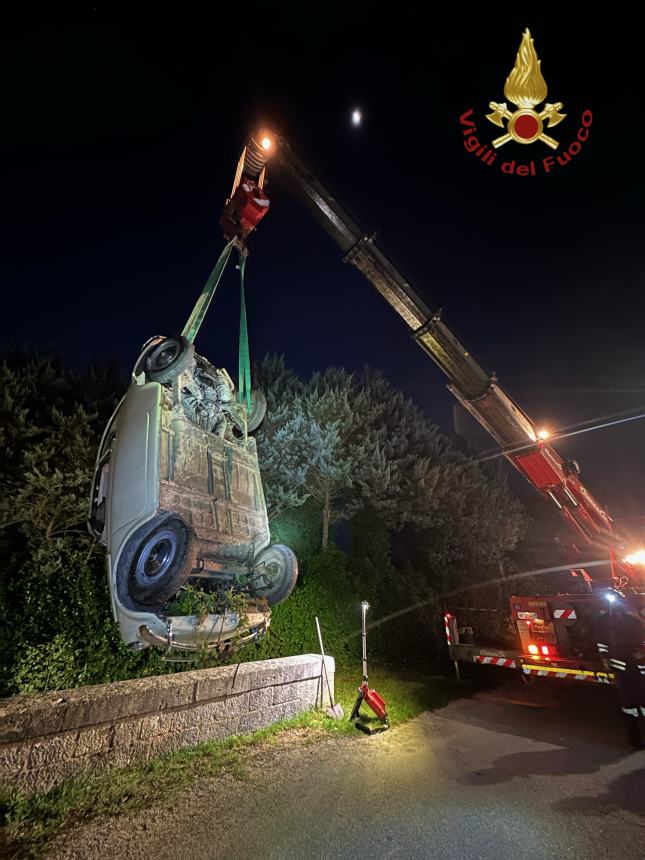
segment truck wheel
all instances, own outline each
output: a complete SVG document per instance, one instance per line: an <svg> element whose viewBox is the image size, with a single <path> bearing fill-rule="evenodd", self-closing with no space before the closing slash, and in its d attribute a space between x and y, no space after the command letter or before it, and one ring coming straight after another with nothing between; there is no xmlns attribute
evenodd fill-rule
<svg viewBox="0 0 645 860"><path fill-rule="evenodd" d="M135 545L128 554L131 559L127 575L127 591L130 598L138 604L150 609L161 608L173 597L190 574L186 564L191 547L191 535L185 523L177 517L166 517L162 521L152 520L152 527L139 536L135 536Z"/></svg>
<svg viewBox="0 0 645 860"><path fill-rule="evenodd" d="M259 428L265 416L267 408L267 402L264 393L259 389L252 389L251 394L251 409L247 421L247 430L250 434Z"/></svg>
<svg viewBox="0 0 645 860"><path fill-rule="evenodd" d="M172 382L179 374L190 366L194 357L194 345L182 336L174 336L165 338L159 342L151 344L149 348L144 354L140 363L143 367L147 379L161 383Z"/></svg>
<svg viewBox="0 0 645 860"><path fill-rule="evenodd" d="M291 593L295 587L298 575L298 563L295 555L289 547L279 544L275 544L267 547L258 554L254 560L254 584L252 588L252 596L266 599L270 605L275 605L285 600Z"/></svg>

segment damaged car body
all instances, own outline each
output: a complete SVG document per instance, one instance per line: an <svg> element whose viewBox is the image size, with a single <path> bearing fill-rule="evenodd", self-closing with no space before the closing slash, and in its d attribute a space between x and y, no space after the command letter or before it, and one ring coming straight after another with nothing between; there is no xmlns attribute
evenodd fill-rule
<svg viewBox="0 0 645 860"><path fill-rule="evenodd" d="M171 650L212 650L224 652L263 635L270 623L270 605L283 601L294 588L298 573L296 557L287 546L270 544L269 526L253 431L262 421L267 404L259 390L251 393L251 409L236 400L234 386L227 372L195 353L193 344L185 336L155 337L145 344L133 370L130 387L107 425L99 449L92 492L89 523L92 534L105 545L113 610L125 644L136 651L152 645ZM203 617L171 614L168 609L180 589L188 583L216 597L217 611ZM230 610L227 599L233 593L246 596L244 612Z"/></svg>

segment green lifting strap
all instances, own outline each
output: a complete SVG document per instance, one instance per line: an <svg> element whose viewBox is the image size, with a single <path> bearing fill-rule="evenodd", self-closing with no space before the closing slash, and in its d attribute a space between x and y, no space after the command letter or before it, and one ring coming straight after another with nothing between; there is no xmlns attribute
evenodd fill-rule
<svg viewBox="0 0 645 860"><path fill-rule="evenodd" d="M251 379L249 345L245 295L245 281L244 277L246 261L246 256L240 252L239 268L240 272L240 318L239 341L238 384L238 398L240 402L246 401L247 413L251 413Z"/></svg>
<svg viewBox="0 0 645 860"><path fill-rule="evenodd" d="M204 286L195 306L182 332L182 336L186 338L190 343L193 343L197 335L230 256L233 245L235 240L231 240L225 247L220 256L207 281Z"/></svg>

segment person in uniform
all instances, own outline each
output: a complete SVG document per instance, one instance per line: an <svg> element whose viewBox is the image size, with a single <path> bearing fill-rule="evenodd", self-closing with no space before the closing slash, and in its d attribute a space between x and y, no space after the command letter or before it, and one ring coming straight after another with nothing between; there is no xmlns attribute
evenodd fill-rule
<svg viewBox="0 0 645 860"><path fill-rule="evenodd" d="M645 621L637 608L630 606L628 597L615 589L607 594L607 609L602 614L598 628L597 646L600 655L608 669L614 676L627 729L630 743L637 748L643 748L645 744Z"/></svg>

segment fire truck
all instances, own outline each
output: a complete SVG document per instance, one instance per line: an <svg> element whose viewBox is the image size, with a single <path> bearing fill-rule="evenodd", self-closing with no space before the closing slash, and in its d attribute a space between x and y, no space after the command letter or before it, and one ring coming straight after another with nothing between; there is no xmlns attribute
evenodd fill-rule
<svg viewBox="0 0 645 860"><path fill-rule="evenodd" d="M227 240L243 244L268 211L270 202L265 189L266 170L274 168L343 252L343 261L357 268L378 291L409 328L413 339L445 374L450 392L494 439L502 455L560 515L574 535L578 551L593 557L594 578L581 562L570 566L583 587L579 592L510 596L510 611L516 633L516 648L488 648L475 643L471 628L460 628L456 615L447 611L444 618L448 649L457 670L461 661L515 670L528 682L536 677L609 684L614 681L610 658L598 650L599 631L608 613L619 603L640 619L645 641L645 590L643 586L645 551L630 552L609 514L582 482L577 461L562 458L548 437L503 389L495 376L487 372L443 320L441 312L430 309L379 246L375 238L362 229L318 178L308 169L280 134L260 129L248 138L238 162L233 188L220 222Z"/></svg>

